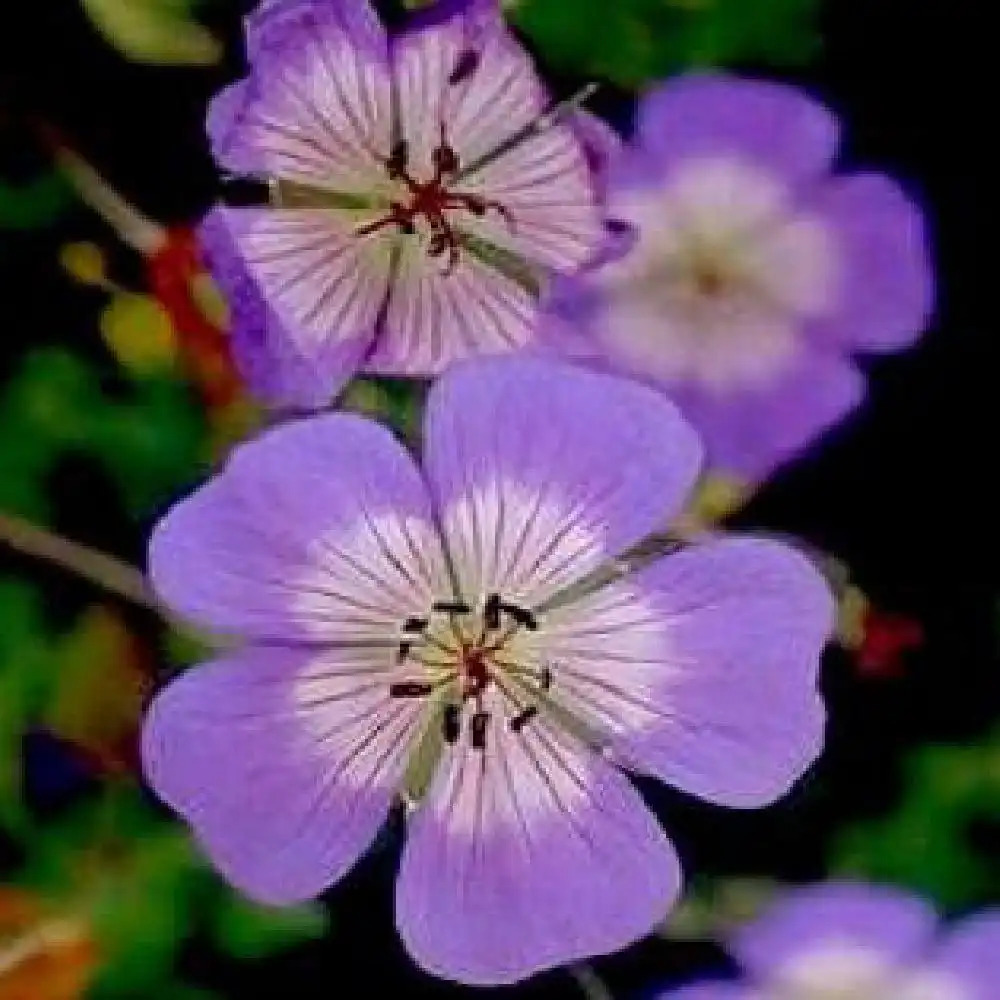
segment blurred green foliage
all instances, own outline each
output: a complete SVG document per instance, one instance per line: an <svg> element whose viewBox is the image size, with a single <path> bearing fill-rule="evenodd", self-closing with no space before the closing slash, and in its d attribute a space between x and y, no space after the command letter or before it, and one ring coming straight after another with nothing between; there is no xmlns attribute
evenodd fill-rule
<svg viewBox="0 0 1000 1000"><path fill-rule="evenodd" d="M129 381L113 394L102 382L101 373L92 363L64 348L43 348L29 353L8 383L0 391L0 508L44 521L52 515L49 477L61 457L71 454L93 458L107 471L120 491L127 512L137 518L145 517L182 485L197 477L205 452L205 420L189 388L172 377L151 378Z"/></svg>
<svg viewBox="0 0 1000 1000"><path fill-rule="evenodd" d="M996 731L980 744L929 746L915 751L907 761L905 791L899 804L889 815L848 829L841 834L832 853L831 870L836 874L893 882L920 891L950 908L995 901L1000 893L1000 855L996 852L1000 839L1000 730Z"/></svg>
<svg viewBox="0 0 1000 1000"><path fill-rule="evenodd" d="M50 225L60 217L62 213L75 203L75 195L70 185L59 171L52 169L41 173L27 181L16 183L0 178L0 230L27 230Z"/></svg>
<svg viewBox="0 0 1000 1000"><path fill-rule="evenodd" d="M520 0L511 11L514 22L534 42L545 61L560 71L571 75L605 78L625 87L640 87L673 72L694 68L756 64L786 67L803 64L816 54L819 44L816 20L820 0L617 0L612 4L593 0Z"/></svg>
<svg viewBox="0 0 1000 1000"><path fill-rule="evenodd" d="M83 9L108 43L132 61L157 65L210 65L221 59L221 45L211 33L194 19L194 13L201 4L201 0L80 0Z"/></svg>
<svg viewBox="0 0 1000 1000"><path fill-rule="evenodd" d="M84 925L94 941L98 963L87 996L97 1000L121 1000L138 997L208 996L176 982L174 971L181 948L196 936L236 957L262 957L289 946L322 936L327 930L326 915L317 904L277 911L255 906L240 899L211 872L183 829L152 808L132 784L111 784L100 799L80 808L59 822L48 824L34 843L30 861L17 880L18 887L45 901L48 913L72 917Z"/></svg>

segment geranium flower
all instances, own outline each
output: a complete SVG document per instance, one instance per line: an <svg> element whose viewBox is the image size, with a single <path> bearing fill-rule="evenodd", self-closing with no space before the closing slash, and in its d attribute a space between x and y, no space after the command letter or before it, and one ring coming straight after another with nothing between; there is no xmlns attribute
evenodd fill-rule
<svg viewBox="0 0 1000 1000"><path fill-rule="evenodd" d="M597 255L606 238L599 201L601 147L609 133L576 109L577 101L553 106L528 57L503 26L496 0L439 3L390 37L365 0L270 0L247 23L247 41L252 73L217 97L209 115L214 157L228 172L269 182L271 205L215 208L201 231L210 264L235 307L235 343L245 376L257 393L276 404L304 407L325 403L358 369L371 373L432 377L463 356L510 351L533 340L538 299L551 273L572 274Z"/></svg>
<svg viewBox="0 0 1000 1000"><path fill-rule="evenodd" d="M437 381L429 397L422 473L403 449L381 426L352 415L327 415L285 425L238 449L219 476L171 511L155 531L150 552L151 579L165 602L200 626L238 637L246 646L175 680L155 699L144 726L145 771L153 788L190 822L207 852L227 878L257 900L281 904L316 895L340 878L372 841L403 784L409 761L439 759L412 815L397 890L398 930L417 963L437 974L469 983L500 983L631 943L665 915L680 889L673 847L618 767L648 773L702 798L738 808L763 806L785 793L821 749L824 713L816 685L820 651L833 625L833 598L812 563L790 547L766 539L707 540L621 575L608 573L615 560L680 511L699 470L700 448L694 433L662 395L631 382L536 359L504 358L465 363Z"/></svg>
<svg viewBox="0 0 1000 1000"><path fill-rule="evenodd" d="M930 318L933 282L921 212L893 180L876 173L832 174L840 129L832 113L800 90L779 84L714 75L695 75L664 84L641 101L634 139L610 176L608 211L636 228L632 252L562 288L560 315L575 324L560 331L572 350L592 355L595 334L602 362L664 388L704 437L711 470L754 485L860 404L865 382L850 357L855 352L891 352L912 344Z"/></svg>
<svg viewBox="0 0 1000 1000"><path fill-rule="evenodd" d="M792 891L736 935L732 950L746 971L746 982L702 982L664 993L661 1000L993 1000L1000 980L1000 910L988 911L971 917L942 932L932 907L921 899L891 888L851 883L826 883Z"/></svg>

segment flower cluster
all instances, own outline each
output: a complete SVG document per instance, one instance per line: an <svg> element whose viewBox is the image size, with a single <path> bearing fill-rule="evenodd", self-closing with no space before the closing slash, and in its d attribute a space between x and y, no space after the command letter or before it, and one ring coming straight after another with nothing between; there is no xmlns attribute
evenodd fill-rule
<svg viewBox="0 0 1000 1000"><path fill-rule="evenodd" d="M233 309L236 358L251 389L280 409L320 409L358 372L432 377L419 462L378 424L340 412L288 420L235 450L221 472L163 518L150 543L150 577L161 599L179 615L237 644L230 652L168 684L148 710L142 754L150 785L187 820L220 872L254 899L278 905L315 896L336 882L369 846L396 802L408 806L408 833L397 886L397 926L413 958L428 971L471 984L503 983L635 941L666 915L681 889L680 864L669 841L624 774L647 774L704 799L739 809L763 806L784 795L820 753L825 718L816 675L835 620L832 590L808 556L773 539L686 535L678 520L707 460L751 478L790 455L860 399L859 375L844 359L854 349L888 350L910 342L926 317L930 296L919 216L896 188L880 177L827 178L837 130L828 112L779 86L705 77L673 83L644 101L637 137L626 146L580 106L589 92L553 101L491 0L441 1L390 33L364 1L268 0L246 24L251 73L217 97L208 118L214 153L229 174L264 183L266 203L217 206L200 229L207 258Z"/></svg>

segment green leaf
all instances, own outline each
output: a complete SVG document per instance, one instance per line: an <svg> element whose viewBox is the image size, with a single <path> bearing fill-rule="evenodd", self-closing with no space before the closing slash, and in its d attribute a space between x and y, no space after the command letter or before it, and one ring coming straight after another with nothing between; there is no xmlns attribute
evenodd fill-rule
<svg viewBox="0 0 1000 1000"><path fill-rule="evenodd" d="M961 907L988 902L1000 895L1000 860L988 846L988 838L978 844L974 830L995 831L1000 823L1000 730L982 744L967 746L933 746L920 749L909 761L905 791L893 814L849 828L836 842L831 866L835 874L892 882L923 892L948 907Z"/></svg>
<svg viewBox="0 0 1000 1000"><path fill-rule="evenodd" d="M207 29L192 19L190 13L195 4L188 0L81 0L83 9L105 40L132 61L157 65L210 65L218 62L222 54L221 44Z"/></svg>
<svg viewBox="0 0 1000 1000"><path fill-rule="evenodd" d="M211 932L218 946L224 951L242 959L254 959L263 958L294 945L323 937L327 930L327 915L319 904L277 909L257 905L226 890L213 916Z"/></svg>
<svg viewBox="0 0 1000 1000"><path fill-rule="evenodd" d="M613 5L593 0L519 0L511 14L515 23L538 48L544 61L568 75L603 77L625 87L636 87L686 69L754 63L787 66L804 63L815 55L820 40L814 23L820 0L618 0Z"/></svg>
<svg viewBox="0 0 1000 1000"><path fill-rule="evenodd" d="M0 579L0 822L11 834L22 835L28 830L29 820L22 797L22 761L21 748L23 735L43 705L54 682L53 674L49 669L51 652L37 595L31 586L11 580Z"/></svg>
<svg viewBox="0 0 1000 1000"><path fill-rule="evenodd" d="M47 226L55 222L76 200L73 190L59 171L52 170L40 174L26 182L18 183L0 180L0 229L17 230L27 230Z"/></svg>
<svg viewBox="0 0 1000 1000"><path fill-rule="evenodd" d="M73 453L92 457L104 467L119 487L128 513L142 520L200 474L207 445L206 421L188 386L168 377L146 378L130 383L125 393L112 396L103 386L98 368L61 348L45 348L27 354L0 398L0 507L44 522L51 513L44 490L46 478L62 455Z"/></svg>

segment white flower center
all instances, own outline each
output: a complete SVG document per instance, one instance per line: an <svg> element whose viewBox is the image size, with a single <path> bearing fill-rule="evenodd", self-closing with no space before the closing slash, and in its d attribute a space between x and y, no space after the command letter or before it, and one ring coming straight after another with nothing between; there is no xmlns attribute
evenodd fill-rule
<svg viewBox="0 0 1000 1000"><path fill-rule="evenodd" d="M441 724L445 742L455 744L463 735L463 723L468 720L468 735L474 749L485 750L490 726L495 722L483 699L490 687L495 685L518 710L505 721L511 731L517 732L532 721L539 708L523 699L525 689L547 692L552 683L552 668L542 664L530 636L537 631L538 623L533 612L504 600L499 594L491 594L479 611L460 599L436 601L426 617L410 617L403 624L398 656L400 666L413 665L413 677L390 683L390 695L395 698L425 698L437 695L442 703Z"/></svg>
<svg viewBox="0 0 1000 1000"><path fill-rule="evenodd" d="M794 357L801 321L823 316L835 302L838 283L838 259L834 238L818 217L798 210L785 186L755 167L728 157L693 161L677 172L668 185L655 191L639 190L621 195L613 210L639 227L639 242L630 254L598 274L597 279L629 309L639 312L640 323L614 324L608 335L628 358L648 372L665 377L692 378L717 388L768 380Z"/></svg>

